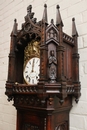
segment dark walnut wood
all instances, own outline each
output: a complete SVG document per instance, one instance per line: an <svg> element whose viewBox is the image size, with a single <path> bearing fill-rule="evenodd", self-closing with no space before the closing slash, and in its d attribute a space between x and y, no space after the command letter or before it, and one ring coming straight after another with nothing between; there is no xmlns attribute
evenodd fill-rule
<svg viewBox="0 0 87 130"><path fill-rule="evenodd" d="M34 18L34 14L32 11L32 5L28 6L27 10L27 14L25 17L25 21L22 25L21 31L17 29L17 22L15 18L14 23L13 29L11 33L11 40L9 58L8 74L8 78L6 84L6 91L5 93L8 97L8 101L13 100L14 102L13 106L14 105L17 110L17 125L16 130L69 130L69 112L72 107L72 97L75 97L76 102L78 102L78 100L81 94L80 93L79 69L79 65L78 42L78 34L76 29L75 20L73 17L72 22L72 37L71 37L63 32L63 24L60 13L59 8L59 6L57 6L57 10L56 25L54 25L54 22L52 18L50 25L49 23L48 25L47 16L47 6L45 3L43 17L41 21L37 22L37 18ZM38 50L40 51L40 72L38 84L35 84L29 85L24 82L23 74L24 64L24 54L25 48L33 41L37 41L39 46ZM33 49L34 47L32 43L32 45ZM32 52L36 50L32 49L34 50ZM28 49L27 52L29 52ZM30 52L29 55L30 57Z"/></svg>

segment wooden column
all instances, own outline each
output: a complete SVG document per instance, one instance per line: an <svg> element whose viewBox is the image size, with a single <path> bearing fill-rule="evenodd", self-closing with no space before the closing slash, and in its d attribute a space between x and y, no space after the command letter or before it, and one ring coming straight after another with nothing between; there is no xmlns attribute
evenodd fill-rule
<svg viewBox="0 0 87 130"><path fill-rule="evenodd" d="M76 99L76 102L78 102L78 98L79 98L81 94L80 93L80 87L79 74L79 60L78 47L78 34L76 28L75 22L75 18L73 18L72 21L72 35L74 39L74 42L75 46L73 48L73 56L72 54L73 60L73 64L72 62L73 66L73 70L72 68L73 76L73 81L75 90L75 94L74 95Z"/></svg>

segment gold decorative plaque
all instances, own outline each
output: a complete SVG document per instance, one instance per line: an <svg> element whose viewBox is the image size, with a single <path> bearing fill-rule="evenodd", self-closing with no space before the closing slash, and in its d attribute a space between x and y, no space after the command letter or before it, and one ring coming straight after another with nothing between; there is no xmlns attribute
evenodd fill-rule
<svg viewBox="0 0 87 130"><path fill-rule="evenodd" d="M40 42L36 41L32 41L29 43L28 44L25 48L24 53L24 64L26 64L26 63L30 58L35 57L40 57L40 45L39 47Z"/></svg>

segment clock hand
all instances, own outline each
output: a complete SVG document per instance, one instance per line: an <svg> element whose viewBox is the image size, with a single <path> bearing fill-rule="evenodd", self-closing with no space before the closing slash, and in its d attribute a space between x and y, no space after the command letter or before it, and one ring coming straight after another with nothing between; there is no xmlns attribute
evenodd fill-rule
<svg viewBox="0 0 87 130"><path fill-rule="evenodd" d="M32 67L32 71L30 72L34 72L34 67L35 59L33 59Z"/></svg>

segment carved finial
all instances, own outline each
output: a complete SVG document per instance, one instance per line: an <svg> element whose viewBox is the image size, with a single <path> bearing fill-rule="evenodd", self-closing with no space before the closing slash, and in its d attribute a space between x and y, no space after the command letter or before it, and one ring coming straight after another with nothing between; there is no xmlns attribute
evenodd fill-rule
<svg viewBox="0 0 87 130"><path fill-rule="evenodd" d="M54 20L52 19L51 18L51 23L54 24Z"/></svg>
<svg viewBox="0 0 87 130"><path fill-rule="evenodd" d="M78 103L79 99L77 98L76 97L75 102Z"/></svg>
<svg viewBox="0 0 87 130"><path fill-rule="evenodd" d="M44 11L42 20L46 21L44 22L47 23L48 23L47 16L47 5L45 3L44 7Z"/></svg>
<svg viewBox="0 0 87 130"><path fill-rule="evenodd" d="M30 17L30 19L32 19L34 15L34 13L32 11L32 5L29 5L27 8L27 14L29 14L25 16L25 21L28 21L28 17Z"/></svg>
<svg viewBox="0 0 87 130"><path fill-rule="evenodd" d="M30 13L31 13L32 7L32 5L29 5L27 8L27 12Z"/></svg>
<svg viewBox="0 0 87 130"><path fill-rule="evenodd" d="M47 6L48 5L44 4L44 7L47 8Z"/></svg>
<svg viewBox="0 0 87 130"><path fill-rule="evenodd" d="M59 100L59 101L61 105L63 104L64 100L62 99Z"/></svg>
<svg viewBox="0 0 87 130"><path fill-rule="evenodd" d="M13 35L15 35L16 37L17 33L17 21L18 20L14 19L14 23L13 30Z"/></svg>
<svg viewBox="0 0 87 130"><path fill-rule="evenodd" d="M58 5L55 7L58 9L61 7Z"/></svg>
<svg viewBox="0 0 87 130"><path fill-rule="evenodd" d="M56 22L56 26L59 26L61 24L63 27L63 24L60 13L59 8L60 8L58 4L56 8L57 8L57 9Z"/></svg>
<svg viewBox="0 0 87 130"><path fill-rule="evenodd" d="M78 37L78 33L76 29L75 20L75 18L72 18L72 35L73 37L76 36Z"/></svg>
<svg viewBox="0 0 87 130"><path fill-rule="evenodd" d="M17 21L17 19L14 19L15 24Z"/></svg>

